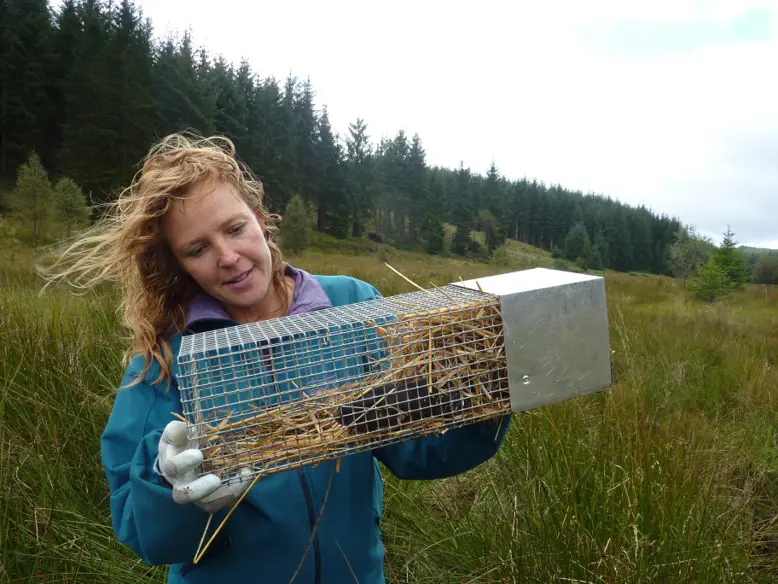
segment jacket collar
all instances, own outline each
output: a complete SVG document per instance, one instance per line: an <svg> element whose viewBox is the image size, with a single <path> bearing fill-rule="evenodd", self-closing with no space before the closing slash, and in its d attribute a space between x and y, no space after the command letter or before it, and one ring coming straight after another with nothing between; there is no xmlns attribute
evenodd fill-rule
<svg viewBox="0 0 778 584"><path fill-rule="evenodd" d="M306 271L286 264L285 269L285 275L293 277L295 281L295 288L293 296L287 315L293 315L331 307L332 303L324 290L316 279ZM190 304L187 310L186 321L186 328L192 331L206 329L211 327L232 325L236 324L219 301L207 294L201 292Z"/></svg>

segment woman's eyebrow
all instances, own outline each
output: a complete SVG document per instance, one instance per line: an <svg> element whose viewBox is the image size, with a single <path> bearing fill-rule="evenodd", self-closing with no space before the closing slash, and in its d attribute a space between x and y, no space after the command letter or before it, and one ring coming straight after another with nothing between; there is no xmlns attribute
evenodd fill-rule
<svg viewBox="0 0 778 584"><path fill-rule="evenodd" d="M229 217L222 222L218 227L219 229L223 229L224 227L238 219L242 219L246 217L246 212L239 212ZM206 237L202 236L199 236L183 244L182 248L189 248L196 244L201 242Z"/></svg>

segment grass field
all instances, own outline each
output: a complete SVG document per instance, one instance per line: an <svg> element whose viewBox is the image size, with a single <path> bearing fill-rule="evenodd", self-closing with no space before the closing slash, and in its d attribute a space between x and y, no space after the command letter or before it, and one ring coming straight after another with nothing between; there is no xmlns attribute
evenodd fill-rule
<svg viewBox="0 0 778 584"><path fill-rule="evenodd" d="M436 482L400 482L387 475L384 529L388 581L431 583L498 582L775 582L778 572L778 290L753 287L738 293L725 304L712 306L685 301L680 283L668 278L610 273L606 275L615 380L613 390L516 416L505 445L492 461L460 477ZM108 294L75 298L57 290L38 298L40 283L31 273L29 255L19 251L4 256L0 270L0 582L163 582L165 570L147 568L113 539L98 443L121 372L120 356L128 341L114 313L115 298ZM318 241L317 249L291 261L315 273L346 273L373 282L386 296L410 289L381 263L386 260L423 286L535 265L553 265L547 254L512 243L503 265L433 258L376 246L356 249L330 241Z"/></svg>

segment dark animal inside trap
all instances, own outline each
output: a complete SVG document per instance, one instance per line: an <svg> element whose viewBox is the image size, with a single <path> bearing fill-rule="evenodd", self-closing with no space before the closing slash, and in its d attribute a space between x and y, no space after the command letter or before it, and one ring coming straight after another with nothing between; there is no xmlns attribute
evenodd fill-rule
<svg viewBox="0 0 778 584"><path fill-rule="evenodd" d="M450 383L440 389L432 388L424 377L414 379L404 380L375 387L356 399L339 407L338 421L353 433L367 434L385 430L400 430L409 424L427 420L443 421L460 417L477 405L472 394ZM490 393L493 398L503 400L508 399L508 388L498 388Z"/></svg>

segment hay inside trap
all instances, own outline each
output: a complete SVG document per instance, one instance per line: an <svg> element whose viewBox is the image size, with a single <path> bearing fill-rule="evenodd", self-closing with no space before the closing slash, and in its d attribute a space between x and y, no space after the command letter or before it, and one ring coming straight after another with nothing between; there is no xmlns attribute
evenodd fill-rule
<svg viewBox="0 0 778 584"><path fill-rule="evenodd" d="M255 473L267 474L319 462L413 438L442 433L456 427L510 413L506 360L499 300L490 295L476 293L464 302L459 299L446 300L451 294L440 290L449 306L429 308L396 297L383 300L400 307L397 317L383 322L367 318L363 322L377 341L369 357L373 365L360 377L343 383L328 384L323 388L299 387L294 396L269 406L262 400L247 404L250 409L237 416L229 406L196 413L199 417L197 440L206 460L202 473L214 472L226 480L242 466L250 466Z"/></svg>

